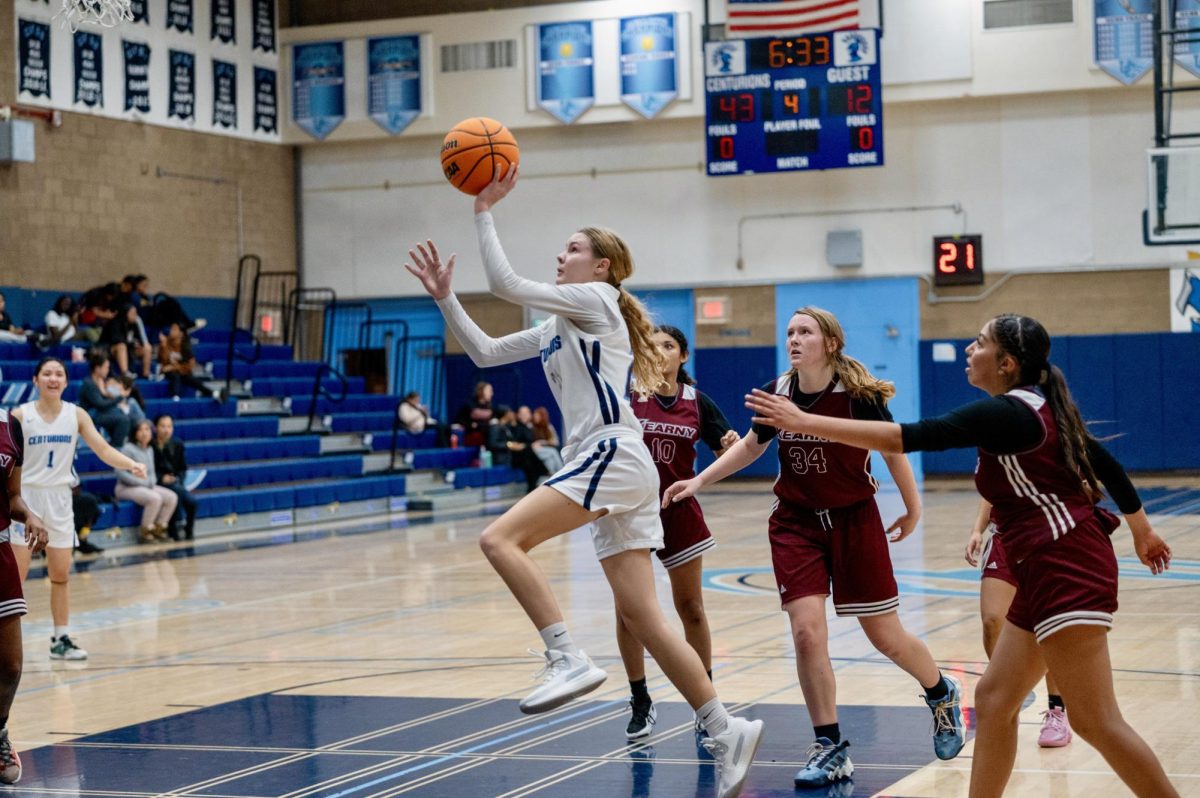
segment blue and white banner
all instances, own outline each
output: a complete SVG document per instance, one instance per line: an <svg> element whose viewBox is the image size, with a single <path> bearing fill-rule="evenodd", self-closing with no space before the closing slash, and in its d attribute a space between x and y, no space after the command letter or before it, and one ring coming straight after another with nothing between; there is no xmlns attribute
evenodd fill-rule
<svg viewBox="0 0 1200 798"><path fill-rule="evenodd" d="M174 28L180 32L193 33L193 0L167 0L166 28Z"/></svg>
<svg viewBox="0 0 1200 798"><path fill-rule="evenodd" d="M1094 0L1094 61L1099 68L1126 85L1132 84L1153 67L1153 5L1156 0Z"/></svg>
<svg viewBox="0 0 1200 798"><path fill-rule="evenodd" d="M421 83L420 38L417 34L391 37L372 38L367 40L368 95L368 116L390 134L399 134L421 114Z"/></svg>
<svg viewBox="0 0 1200 798"><path fill-rule="evenodd" d="M19 45L19 71L18 94L27 93L32 96L51 97L50 71L51 63L50 38L50 28L48 24L22 19L18 19Z"/></svg>
<svg viewBox="0 0 1200 798"><path fill-rule="evenodd" d="M275 27L275 5L274 0L252 0L252 49L273 54L276 50Z"/></svg>
<svg viewBox="0 0 1200 798"><path fill-rule="evenodd" d="M344 55L342 42L325 42L292 46L292 77L293 81L292 116L295 124L317 139L323 140L345 117L345 100Z"/></svg>
<svg viewBox="0 0 1200 798"><path fill-rule="evenodd" d="M151 48L147 43L122 41L124 60L125 85L124 90L124 111L134 110L144 113L150 112L150 66Z"/></svg>
<svg viewBox="0 0 1200 798"><path fill-rule="evenodd" d="M539 58L537 102L540 108L569 125L594 104L594 73L592 22L586 21L539 25L537 34Z"/></svg>
<svg viewBox="0 0 1200 798"><path fill-rule="evenodd" d="M79 31L74 34L74 87L73 102L80 103L90 107L103 107L103 66L102 37L94 33Z"/></svg>
<svg viewBox="0 0 1200 798"><path fill-rule="evenodd" d="M187 121L194 121L196 92L195 87L195 57L193 53L170 50L169 55L170 68L168 116Z"/></svg>
<svg viewBox="0 0 1200 798"><path fill-rule="evenodd" d="M237 64L214 59L212 63L213 73L213 125L233 129L237 127Z"/></svg>
<svg viewBox="0 0 1200 798"><path fill-rule="evenodd" d="M1171 331L1200 333L1200 269L1185 268L1170 270L1170 289L1172 302L1171 313ZM1194 262L1199 256L1194 252L1188 252L1189 260Z"/></svg>
<svg viewBox="0 0 1200 798"><path fill-rule="evenodd" d="M1195 75L1200 76L1200 0L1176 0L1175 25L1176 29L1193 32L1185 37L1193 40L1176 44L1174 54L1176 63Z"/></svg>
<svg viewBox="0 0 1200 798"><path fill-rule="evenodd" d="M659 14L620 19L621 100L646 118L653 118L678 95L676 80L677 67L675 25L675 14Z"/></svg>
<svg viewBox="0 0 1200 798"><path fill-rule="evenodd" d="M131 22L149 24L148 8L149 0L131 0L130 7L130 11L132 18Z"/></svg>
<svg viewBox="0 0 1200 798"><path fill-rule="evenodd" d="M254 130L269 133L277 132L278 125L277 121L278 113L276 71L271 69L254 66Z"/></svg>
<svg viewBox="0 0 1200 798"><path fill-rule="evenodd" d="M236 43L236 10L234 0L211 0L211 14L210 39L226 43Z"/></svg>

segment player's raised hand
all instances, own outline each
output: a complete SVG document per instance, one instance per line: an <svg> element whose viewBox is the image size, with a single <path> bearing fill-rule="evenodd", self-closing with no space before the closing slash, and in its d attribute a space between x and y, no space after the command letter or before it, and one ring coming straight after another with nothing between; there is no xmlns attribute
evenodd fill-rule
<svg viewBox="0 0 1200 798"><path fill-rule="evenodd" d="M777 429L795 432L804 432L804 421L808 415L794 404L788 397L767 393L759 389L755 389L745 396L745 406L754 412L751 422L765 424Z"/></svg>
<svg viewBox="0 0 1200 798"><path fill-rule="evenodd" d="M418 244L416 251L409 249L408 254L411 261L404 264L405 268L419 279L426 291L436 300L441 300L450 294L453 271L457 254L452 254L447 262L443 265L437 247L430 239L423 244Z"/></svg>
<svg viewBox="0 0 1200 798"><path fill-rule="evenodd" d="M500 165L496 165L493 181L476 196L474 207L475 213L480 213L488 211L495 204L503 199L516 185L518 179L519 165L511 164L506 173Z"/></svg>

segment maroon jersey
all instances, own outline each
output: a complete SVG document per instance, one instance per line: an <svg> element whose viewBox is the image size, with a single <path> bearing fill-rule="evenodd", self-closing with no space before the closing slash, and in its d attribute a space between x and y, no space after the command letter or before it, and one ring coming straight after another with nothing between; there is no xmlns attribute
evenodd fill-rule
<svg viewBox="0 0 1200 798"><path fill-rule="evenodd" d="M729 423L711 399L691 385L680 385L678 393L673 397L653 395L644 398L634 395L631 400L632 411L642 424L645 442L658 469L660 498L666 487L678 481L695 477L696 443L701 440L715 452L721 449L720 439L730 428Z"/></svg>
<svg viewBox="0 0 1200 798"><path fill-rule="evenodd" d="M10 506L7 485L14 469L21 467L23 460L23 445L19 422L10 416L7 410L0 409L0 477L5 482L0 488L0 531L7 529L11 523Z"/></svg>
<svg viewBox="0 0 1200 798"><path fill-rule="evenodd" d="M1086 518L1098 514L1080 473L1067 467L1051 406L1036 387L1011 390L1005 395L1019 400L1033 411L1045 431L1041 442L1027 452L997 456L980 448L975 481L979 494L993 505L992 514L1009 563L1020 562L1038 548L1067 534ZM1104 523L1111 528L1116 519L1105 513Z"/></svg>
<svg viewBox="0 0 1200 798"><path fill-rule="evenodd" d="M760 444L777 437L780 472L774 487L775 494L782 501L794 506L815 509L827 509L845 507L871 498L878 491L878 483L870 473L870 451L805 434L782 431L766 425L754 424ZM766 392L787 396L799 407L809 413L837 418L892 421L891 414L882 402L852 398L836 378L819 394L803 394L798 389L790 372L761 389Z"/></svg>

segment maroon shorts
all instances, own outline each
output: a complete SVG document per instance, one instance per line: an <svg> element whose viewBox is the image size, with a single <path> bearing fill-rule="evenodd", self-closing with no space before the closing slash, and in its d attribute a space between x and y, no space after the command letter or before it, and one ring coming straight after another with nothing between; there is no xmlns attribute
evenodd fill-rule
<svg viewBox="0 0 1200 798"><path fill-rule="evenodd" d="M809 595L829 595L831 583L835 610L838 616L874 616L896 611L899 605L898 588L893 574L887 540L876 502L873 498L843 508L818 510L795 507L779 502L769 520L769 536L774 570L782 604Z"/></svg>
<svg viewBox="0 0 1200 798"><path fill-rule="evenodd" d="M983 549L980 562L981 579L988 578L998 579L1016 587L1017 582L1008 564L1002 541L998 535L993 531Z"/></svg>
<svg viewBox="0 0 1200 798"><path fill-rule="evenodd" d="M715 546L716 542L707 526L699 504L693 497L671 505L661 511L660 517L664 531L664 546L656 552L664 567L669 570L689 562Z"/></svg>
<svg viewBox="0 0 1200 798"><path fill-rule="evenodd" d="M1033 633L1039 642L1061 629L1077 625L1112 627L1113 614L1118 606L1118 566L1109 535L1098 518L1090 516L1060 538L1037 549L1021 562L1010 565L1016 579L1017 591L1006 618L1017 627Z"/></svg>
<svg viewBox="0 0 1200 798"><path fill-rule="evenodd" d="M20 576L12 545L25 545L24 539L18 539L11 544L4 542L0 542L0 618L11 616L19 616L27 614L27 606L24 598ZM0 531L0 537L7 538L11 530Z"/></svg>

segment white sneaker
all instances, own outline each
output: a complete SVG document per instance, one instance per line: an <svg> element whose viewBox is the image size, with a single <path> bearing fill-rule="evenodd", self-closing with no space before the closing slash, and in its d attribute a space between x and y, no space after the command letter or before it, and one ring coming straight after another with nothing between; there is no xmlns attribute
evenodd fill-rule
<svg viewBox="0 0 1200 798"><path fill-rule="evenodd" d="M763 724L761 720L750 721L740 718L730 717L725 731L721 734L704 740L703 745L716 761L718 780L717 798L734 798L740 794L747 777L762 736Z"/></svg>
<svg viewBox="0 0 1200 798"><path fill-rule="evenodd" d="M519 705L521 712L528 714L547 712L560 706L599 687L607 679L607 673L598 667L581 650L578 656L552 649L544 652L546 664L533 678L542 678L542 684L525 698Z"/></svg>

